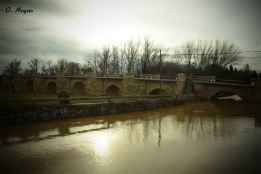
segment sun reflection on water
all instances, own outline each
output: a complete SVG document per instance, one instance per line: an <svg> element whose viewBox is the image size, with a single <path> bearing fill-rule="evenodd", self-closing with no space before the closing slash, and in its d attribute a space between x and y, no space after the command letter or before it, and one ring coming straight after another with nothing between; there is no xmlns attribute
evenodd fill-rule
<svg viewBox="0 0 261 174"><path fill-rule="evenodd" d="M106 133L104 132L100 132L98 133L93 135L92 139L94 148L94 151L98 156L103 157L107 156L109 153L112 142L112 134L107 132Z"/></svg>

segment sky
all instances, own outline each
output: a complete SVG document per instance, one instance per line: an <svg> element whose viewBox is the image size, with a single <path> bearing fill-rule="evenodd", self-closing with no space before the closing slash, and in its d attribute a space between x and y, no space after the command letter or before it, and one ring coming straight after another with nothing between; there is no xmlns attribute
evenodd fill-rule
<svg viewBox="0 0 261 174"><path fill-rule="evenodd" d="M261 50L261 0L75 0L71 1L61 0L1 0L0 5L0 71L11 60L15 58L26 60L33 58L40 58L44 60L50 59L55 61L60 58L65 58L74 61L81 61L87 59L93 49L97 49L107 45L120 44L128 40L143 40L146 36L162 47L171 48L178 47L189 41L198 40L225 40L235 44L243 50ZM261 70L261 54L251 53L242 54L243 59L242 64L249 63L250 67ZM33 12L24 14L20 12L14 12L19 8L25 10L33 10ZM4 11L11 6L12 12Z"/></svg>

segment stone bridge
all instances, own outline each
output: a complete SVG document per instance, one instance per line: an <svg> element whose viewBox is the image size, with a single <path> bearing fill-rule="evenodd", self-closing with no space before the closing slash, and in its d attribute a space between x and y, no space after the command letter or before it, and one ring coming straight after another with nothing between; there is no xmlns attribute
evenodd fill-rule
<svg viewBox="0 0 261 174"><path fill-rule="evenodd" d="M99 76L90 75L88 76L66 76L62 75L58 76L48 76L26 77L20 77L14 80L7 79L2 77L0 84L2 93L27 94L31 94L55 95L63 91L69 93L70 95L87 96L105 96L103 95L112 96L137 95L182 95L185 83L186 78L184 74L178 74L176 78L172 79L163 79L158 76L149 75L143 76L126 75L126 76L117 75Z"/></svg>
<svg viewBox="0 0 261 174"><path fill-rule="evenodd" d="M0 83L1 93L4 94L30 94L56 95L62 91L65 91L71 95L80 96L116 96L139 95L170 95L181 96L185 94L198 96L204 98L210 98L219 94L220 93L230 93L237 94L244 98L261 98L260 90L261 84L258 80L250 83L230 80L231 81L220 80L216 80L214 76L187 76L183 73L179 73L175 78L165 78L158 75L145 75L141 76L127 75L124 76L120 75L116 75L98 76L94 75L80 76L63 76L65 75L52 76L20 77L14 80L11 80L7 78L1 77Z"/></svg>
<svg viewBox="0 0 261 174"><path fill-rule="evenodd" d="M202 78L194 78L190 79L190 83L191 87L189 91L195 95L196 96L203 98L211 98L222 95L229 94L236 94L243 98L248 100L253 99L261 99L261 94L258 89L260 89L261 85L261 83L258 81L247 82L243 81L227 80L216 80L214 76L214 79L213 76L209 76L209 78L204 77Z"/></svg>

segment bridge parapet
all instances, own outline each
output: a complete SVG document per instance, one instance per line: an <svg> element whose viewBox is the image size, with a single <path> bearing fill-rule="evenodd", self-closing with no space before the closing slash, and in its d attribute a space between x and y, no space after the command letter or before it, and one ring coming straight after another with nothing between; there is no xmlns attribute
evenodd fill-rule
<svg viewBox="0 0 261 174"><path fill-rule="evenodd" d="M208 75L192 75L191 78L193 82L200 82L211 83L215 83L216 81L216 76Z"/></svg>
<svg viewBox="0 0 261 174"><path fill-rule="evenodd" d="M171 82L175 82L177 81L177 77L175 76L163 76L159 74L146 74L142 75L137 75L133 77L138 80L151 81L156 81Z"/></svg>
<svg viewBox="0 0 261 174"><path fill-rule="evenodd" d="M96 77L98 79L123 79L123 75L121 74L97 74Z"/></svg>
<svg viewBox="0 0 261 174"><path fill-rule="evenodd" d="M158 74L143 74L141 75L136 75L133 77L140 79L160 79L160 75Z"/></svg>

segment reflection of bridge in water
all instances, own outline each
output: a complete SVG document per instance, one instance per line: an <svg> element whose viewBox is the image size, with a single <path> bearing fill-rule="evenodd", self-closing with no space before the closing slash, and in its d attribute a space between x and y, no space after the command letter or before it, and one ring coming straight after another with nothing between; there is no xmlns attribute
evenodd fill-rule
<svg viewBox="0 0 261 174"><path fill-rule="evenodd" d="M23 126L19 127L1 128L0 139L2 145L10 145L20 143L24 143L32 141L39 141L57 138L60 137L99 132L110 130L124 131L130 142L133 141L139 141L141 142L146 141L157 144L159 147L163 141L174 137L178 138L183 137L183 138L195 141L204 139L207 140L214 140L220 138L230 138L240 130L247 128L251 128L260 125L260 121L254 117L221 117L212 113L220 109L219 107L207 103L203 105L181 106L175 108L149 112L144 112L111 116L89 118L68 120L53 122L38 123L34 125ZM235 122L241 123L239 128Z"/></svg>

